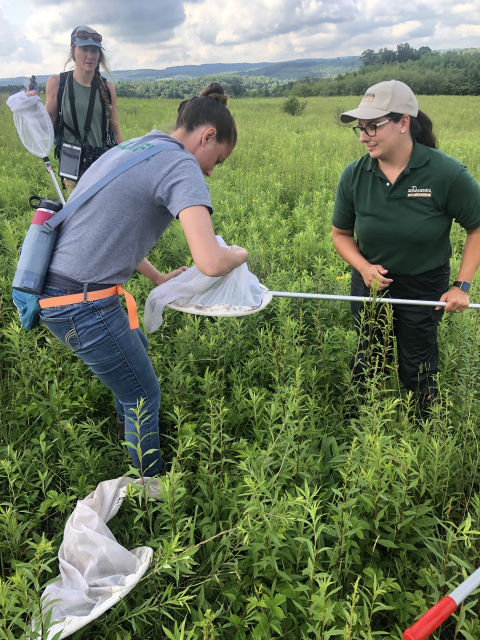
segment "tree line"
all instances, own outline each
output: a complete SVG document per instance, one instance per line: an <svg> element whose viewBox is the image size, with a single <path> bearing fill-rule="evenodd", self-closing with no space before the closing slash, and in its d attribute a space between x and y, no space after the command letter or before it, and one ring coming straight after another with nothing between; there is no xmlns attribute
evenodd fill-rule
<svg viewBox="0 0 480 640"><path fill-rule="evenodd" d="M215 81L220 82L229 96L237 98L246 96L253 97L259 96L263 97L270 96L277 97L285 95L293 87L294 82L284 82L264 76L211 75L197 78L179 79L162 79L151 81L122 81L115 84L116 94L120 97L131 97L177 99L186 99L198 94L209 83Z"/></svg>
<svg viewBox="0 0 480 640"><path fill-rule="evenodd" d="M363 64L358 71L339 75L329 79L301 79L292 86L290 93L299 97L318 96L337 96L360 95L369 87L379 82L393 78L409 85L416 94L431 95L480 95L480 50L467 50L465 51L450 51L442 53L426 53L417 58L401 62L397 59L388 63Z"/></svg>
<svg viewBox="0 0 480 640"><path fill-rule="evenodd" d="M362 95L367 88L379 82L394 78L408 84L415 93L426 95L480 95L480 50L472 49L461 51L433 52L426 46L416 50L407 43L397 45L397 51L385 49L367 50L362 53L362 65L358 70L331 77L303 77L296 81L283 81L265 76L231 75L214 75L197 78L165 79L150 81L123 81L115 84L117 95L123 97L186 99L198 94L205 85L213 81L221 82L229 96L234 98L253 97L282 97L339 96ZM17 91L22 87L0 87L0 91L10 93ZM39 89L45 90L45 85L40 84Z"/></svg>
<svg viewBox="0 0 480 640"><path fill-rule="evenodd" d="M235 98L250 97L284 97L337 96L360 95L370 86L387 79L395 78L408 84L415 93L426 95L480 95L480 50L433 52L424 47L417 50L407 44L398 45L397 52L391 50L387 57L384 48L373 54L378 57L373 61L368 50L362 54L364 60L360 69L328 78L303 77L296 81L284 82L263 76L256 77L246 76L208 76L201 78L178 80L158 80L150 82L120 82L116 84L117 95L128 97L167 98L184 99L197 95L204 86L214 80L222 83L228 95Z"/></svg>
<svg viewBox="0 0 480 640"><path fill-rule="evenodd" d="M397 49L396 51L386 48L381 48L376 52L371 49L366 50L361 54L360 58L363 66L371 66L377 64L392 64L396 62L402 63L411 60L417 60L424 55L432 53L432 50L427 46L421 46L418 50L414 48L408 43L402 43L397 45Z"/></svg>

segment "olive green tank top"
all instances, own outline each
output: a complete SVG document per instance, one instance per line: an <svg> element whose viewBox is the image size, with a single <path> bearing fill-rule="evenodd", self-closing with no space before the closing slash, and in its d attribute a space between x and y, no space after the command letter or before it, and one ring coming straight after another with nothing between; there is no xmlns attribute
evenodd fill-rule
<svg viewBox="0 0 480 640"><path fill-rule="evenodd" d="M75 106L81 140L79 141L64 127L64 141L68 143L78 144L83 141L84 131L84 126L87 113L90 96L91 87L86 87L80 84L73 77L73 86L74 90ZM91 124L91 129L88 135L87 143L95 147L100 147L102 144L102 132L101 128L102 118L102 105L100 92L97 88L95 99L94 108ZM67 79L62 100L62 113L64 122L74 130L74 126L70 103L68 81Z"/></svg>

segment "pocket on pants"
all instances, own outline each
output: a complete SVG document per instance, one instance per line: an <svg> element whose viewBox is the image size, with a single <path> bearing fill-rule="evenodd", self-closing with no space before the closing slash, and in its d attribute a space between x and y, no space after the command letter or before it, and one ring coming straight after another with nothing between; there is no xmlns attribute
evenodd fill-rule
<svg viewBox="0 0 480 640"><path fill-rule="evenodd" d="M40 320L51 332L55 336L71 350L75 352L81 349L81 344L77 332L74 321L72 317L60 318L50 318L40 315Z"/></svg>

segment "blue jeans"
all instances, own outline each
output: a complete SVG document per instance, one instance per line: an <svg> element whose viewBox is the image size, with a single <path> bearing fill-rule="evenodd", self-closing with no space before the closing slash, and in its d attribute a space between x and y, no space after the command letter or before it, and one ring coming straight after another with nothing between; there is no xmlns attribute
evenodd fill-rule
<svg viewBox="0 0 480 640"><path fill-rule="evenodd" d="M120 303L120 296L116 295L112 297L90 302L42 309L40 320L61 342L78 355L113 393L118 418L125 421L125 440L136 448L128 447L135 469L143 468L143 475L152 476L161 472L162 466L159 437L158 416L160 405L160 391L157 377L147 354L148 340L140 329L131 330L127 316ZM137 452L138 438L135 426L136 417L133 411L143 398L143 416L140 420L141 462ZM72 292L51 287L44 287L42 298L65 295Z"/></svg>

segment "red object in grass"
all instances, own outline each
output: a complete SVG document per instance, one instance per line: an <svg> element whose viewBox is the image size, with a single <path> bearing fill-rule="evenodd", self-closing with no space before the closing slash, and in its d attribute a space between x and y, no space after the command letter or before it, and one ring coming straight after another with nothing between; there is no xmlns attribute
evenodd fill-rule
<svg viewBox="0 0 480 640"><path fill-rule="evenodd" d="M430 609L413 625L403 633L404 640L424 640L438 628L457 608L457 604L454 599L449 596L446 596Z"/></svg>

